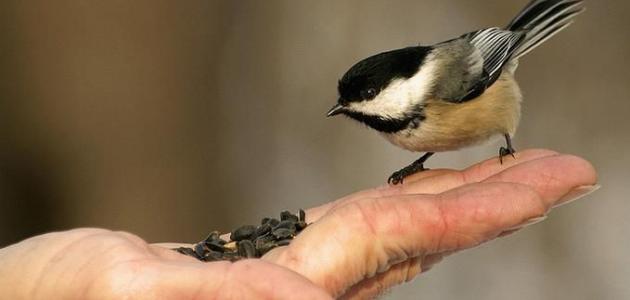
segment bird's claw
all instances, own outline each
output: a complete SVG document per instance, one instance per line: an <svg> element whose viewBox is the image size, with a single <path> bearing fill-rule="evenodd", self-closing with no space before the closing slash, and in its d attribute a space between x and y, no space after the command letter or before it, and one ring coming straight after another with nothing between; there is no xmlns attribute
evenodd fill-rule
<svg viewBox="0 0 630 300"><path fill-rule="evenodd" d="M414 174L425 171L430 170L426 168L421 164L422 165L411 165L404 168L396 172L395 172L389 177L388 182L389 184L394 185L402 184L405 178Z"/></svg>
<svg viewBox="0 0 630 300"><path fill-rule="evenodd" d="M507 147L501 147L499 151L499 153L500 163L503 164L503 159L504 157L509 155L516 159L515 155L516 151L511 147L505 148Z"/></svg>

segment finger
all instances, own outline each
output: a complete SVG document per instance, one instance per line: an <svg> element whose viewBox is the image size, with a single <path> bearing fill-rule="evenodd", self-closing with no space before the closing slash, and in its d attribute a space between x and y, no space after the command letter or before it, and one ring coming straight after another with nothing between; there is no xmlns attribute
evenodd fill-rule
<svg viewBox="0 0 630 300"><path fill-rule="evenodd" d="M423 271L421 267L421 260L418 258L414 258L395 265L387 271L379 274L374 277L364 280L353 286L340 297L340 299L373 299L385 293L386 291L395 286L410 281Z"/></svg>
<svg viewBox="0 0 630 300"><path fill-rule="evenodd" d="M496 157L474 165L462 171L443 169L426 171L415 175L403 184L394 186L386 185L379 187L356 193L318 207L307 210L307 222L311 223L319 219L329 211L335 208L360 199L369 198L375 198L405 194L435 194L473 182L478 182L509 168L521 164L534 160L546 157L557 155L557 152L541 149L533 149L517 153L517 159L510 160L506 160L503 165L500 165Z"/></svg>
<svg viewBox="0 0 630 300"><path fill-rule="evenodd" d="M416 181L402 186L402 194L436 194L459 187L466 184L480 182L494 175L517 166L529 163L529 162L544 159L551 158L559 154L549 150L544 150L537 149L533 150L527 150L517 154L516 159L507 160L501 165L496 157L474 165L458 172L454 172L440 176L435 176L427 178L421 181Z"/></svg>
<svg viewBox="0 0 630 300"><path fill-rule="evenodd" d="M310 226L297 237L286 250L276 258L278 264L283 265L304 275L336 296L346 287L386 270L393 264L415 257L444 251L471 247L496 236L507 228L513 227L528 219L543 215L547 208L536 193L529 187L517 184L497 183L469 185L442 195L418 195L356 201L345 206ZM326 260L316 260L308 258L327 256Z"/></svg>
<svg viewBox="0 0 630 300"><path fill-rule="evenodd" d="M522 163L540 158L558 155L558 153L554 151L546 149L530 149L515 153L515 159L507 159L501 164L498 157L494 157L473 165L463 170L463 172L470 173L471 178L486 178L504 170ZM429 177L433 177L436 175L444 175L450 173L443 170L436 170L436 173L426 172L421 172L413 175L405 179L405 183L410 184Z"/></svg>
<svg viewBox="0 0 630 300"><path fill-rule="evenodd" d="M410 183L421 181L425 179L439 176L451 174L457 172L459 172L459 170L449 169L433 169L429 170L417 173L405 178L403 185L406 184L412 184ZM394 186L389 186L392 187Z"/></svg>
<svg viewBox="0 0 630 300"><path fill-rule="evenodd" d="M584 186L594 185L597 181L597 175L592 165L583 159L575 156L567 155L557 155L532 160L516 165L486 179L482 183L513 183L526 186L534 191L539 197L545 211L554 206L559 200L566 201L564 196L571 193L571 191ZM442 245L436 245L436 252L446 251L456 249L465 244L460 239L453 239L451 244L447 243L442 239ZM531 224L538 219L530 216L521 220L520 224ZM460 193L462 188L440 195L447 198L454 193ZM455 215L454 219L465 224L467 219L459 215ZM489 208L494 205L488 204L480 206L487 212L493 212ZM458 208L467 202L463 201L452 202L444 201L444 203L455 203ZM451 212L455 209L442 208L442 211ZM505 228L509 230L520 227L518 225ZM510 198L506 195L501 195L501 199ZM466 232L461 229L456 229L455 232ZM451 225L447 231L452 231ZM476 211L469 208L469 211ZM513 202L514 206L518 202Z"/></svg>
<svg viewBox="0 0 630 300"><path fill-rule="evenodd" d="M385 272L379 274L374 277L366 279L353 286L340 297L342 299L373 299L385 293L390 289L398 285L411 281L421 273L425 273L431 269L434 265L442 261L444 257L448 256L450 253L434 254L422 258L416 257L395 265Z"/></svg>
<svg viewBox="0 0 630 300"><path fill-rule="evenodd" d="M588 162L581 158L570 155L561 155L544 159L534 160L514 167L494 175L485 180L484 182L511 182L524 184L530 186L535 189L547 205L551 206L575 189L582 186L596 185L597 181L597 174L593 166Z"/></svg>
<svg viewBox="0 0 630 300"><path fill-rule="evenodd" d="M417 245L424 249L426 255L457 251L477 246L482 243L493 239L509 228L515 228L525 224L530 220L536 219L545 216L550 207L542 200L540 195L530 186L514 183L504 183L479 183L466 186L440 194L437 202L438 210L440 215L439 220L442 224L425 224L429 230L425 233L427 237L423 244Z"/></svg>

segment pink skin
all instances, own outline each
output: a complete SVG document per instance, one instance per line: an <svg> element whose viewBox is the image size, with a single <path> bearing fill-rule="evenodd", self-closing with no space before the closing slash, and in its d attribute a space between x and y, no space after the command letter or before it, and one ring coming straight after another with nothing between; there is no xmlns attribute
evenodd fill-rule
<svg viewBox="0 0 630 300"><path fill-rule="evenodd" d="M494 158L461 171L449 170L434 170L415 175L400 186L385 186L360 192L309 210L306 217L312 224L287 247L277 248L258 260L248 260L235 263L202 263L157 245L151 245L131 234L97 229L81 229L38 236L0 250L0 294L12 299L29 298L62 299L117 299L121 298L146 299L324 299L332 298L361 299L373 297L428 270L446 256L512 232L527 221L544 215L567 194L580 187L594 185L597 181L596 172L589 163L580 158L544 150L529 150L517 154L517 160L509 159L502 165Z"/></svg>

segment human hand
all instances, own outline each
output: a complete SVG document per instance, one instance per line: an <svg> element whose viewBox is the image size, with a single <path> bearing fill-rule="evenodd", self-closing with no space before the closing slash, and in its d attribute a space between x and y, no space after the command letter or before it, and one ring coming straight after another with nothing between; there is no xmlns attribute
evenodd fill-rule
<svg viewBox="0 0 630 300"><path fill-rule="evenodd" d="M412 279L420 273L426 271L446 256L508 234L544 219L551 208L574 200L596 189L597 176L592 166L583 159L546 150L530 150L517 153L516 159L508 159L501 166L496 157L461 171L449 170L433 170L420 173L406 179L403 185L387 186L360 192L307 211L307 221L311 224L289 246L272 250L264 259L291 269L303 275L335 297L354 299L371 298L396 285Z"/></svg>
<svg viewBox="0 0 630 300"><path fill-rule="evenodd" d="M426 270L446 255L478 244L514 230L520 225L544 215L551 206L586 191L575 187L593 185L596 181L595 171L587 162L575 157L558 155L550 151L533 150L521 153L516 161L509 161L502 166L491 160L462 171L436 170L422 173L408 179L404 185L363 191L308 211L307 218L312 224L288 246L273 250L260 260L247 260L234 263L202 263L165 248L148 244L132 234L94 229L82 229L39 236L0 250L0 293L12 299L29 298L167 299L218 298L262 298L281 299L288 298L323 299L331 297L362 298L371 297Z"/></svg>
<svg viewBox="0 0 630 300"><path fill-rule="evenodd" d="M293 299L298 292L308 299L331 299L326 292L295 272L262 260L247 260L234 263L225 262L203 263L163 247L149 244L135 235L123 232L86 228L37 236L0 250L0 294L2 299Z"/></svg>

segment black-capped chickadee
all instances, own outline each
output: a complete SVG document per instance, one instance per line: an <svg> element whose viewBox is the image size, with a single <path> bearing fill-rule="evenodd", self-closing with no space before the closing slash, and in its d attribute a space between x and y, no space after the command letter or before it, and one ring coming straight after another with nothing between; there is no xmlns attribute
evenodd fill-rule
<svg viewBox="0 0 630 300"><path fill-rule="evenodd" d="M431 46L415 46L386 52L364 59L349 69L338 83L339 102L328 112L328 116L343 114L378 131L393 144L411 151L427 153L418 160L392 175L388 181L393 184L401 183L406 176L425 170L424 163L436 152L455 150L482 142L496 135L504 135L508 146L499 149L501 164L504 157L515 153L510 141L519 124L522 95L514 76L520 58L571 24L576 16L585 10L581 1L557 0L533 0L505 29L490 28L472 32L457 38Z"/></svg>

